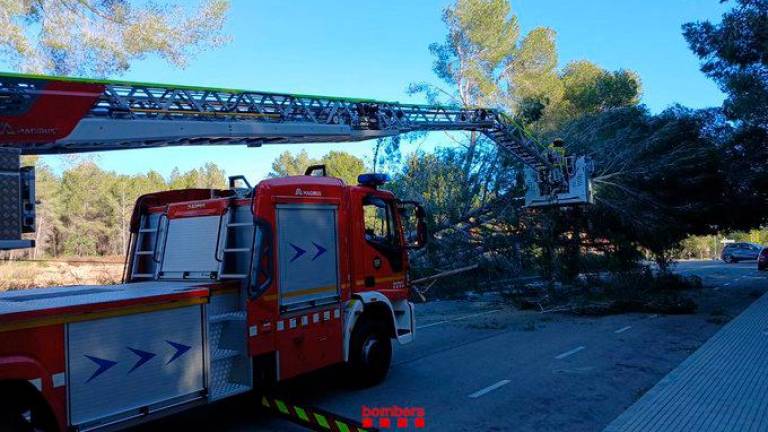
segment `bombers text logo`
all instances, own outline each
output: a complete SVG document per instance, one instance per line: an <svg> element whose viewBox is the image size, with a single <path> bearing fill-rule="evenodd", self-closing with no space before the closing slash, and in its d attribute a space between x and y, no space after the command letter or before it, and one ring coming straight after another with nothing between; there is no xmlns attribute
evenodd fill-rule
<svg viewBox="0 0 768 432"><path fill-rule="evenodd" d="M384 407L373 407L361 406L362 427L367 428L371 428L375 427L377 422L379 428L396 428L401 429L411 427L418 429L425 428L425 409L422 407L402 407L398 406Z"/></svg>

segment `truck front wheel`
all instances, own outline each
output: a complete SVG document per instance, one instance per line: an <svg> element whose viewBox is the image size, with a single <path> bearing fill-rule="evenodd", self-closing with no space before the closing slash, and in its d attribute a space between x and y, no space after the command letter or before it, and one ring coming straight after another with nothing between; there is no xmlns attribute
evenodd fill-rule
<svg viewBox="0 0 768 432"><path fill-rule="evenodd" d="M389 370L392 354L392 348L389 333L383 324L373 322L363 314L356 324L352 333L350 343L349 364L351 371L352 384L361 387L367 387L380 383L386 376Z"/></svg>

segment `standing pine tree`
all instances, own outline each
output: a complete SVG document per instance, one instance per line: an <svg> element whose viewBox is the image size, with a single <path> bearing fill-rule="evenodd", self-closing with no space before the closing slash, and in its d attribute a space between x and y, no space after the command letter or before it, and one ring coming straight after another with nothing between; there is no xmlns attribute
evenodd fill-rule
<svg viewBox="0 0 768 432"><path fill-rule="evenodd" d="M684 35L695 54L701 58L702 62L701 70L708 76L714 79L728 96L723 107L729 118L748 125L768 130L768 0L737 0L737 6L723 15L722 21L718 25L708 21L688 23L683 26Z"/></svg>
<svg viewBox="0 0 768 432"><path fill-rule="evenodd" d="M702 61L701 70L717 82L727 97L723 105L723 113L736 127L734 132L722 145L728 168L724 173L731 186L730 200L734 203L728 214L732 223L740 229L746 229L766 222L768 211L768 0L736 0L736 6L724 14L720 23L713 23L708 21L688 23L683 26L684 35L693 51Z"/></svg>

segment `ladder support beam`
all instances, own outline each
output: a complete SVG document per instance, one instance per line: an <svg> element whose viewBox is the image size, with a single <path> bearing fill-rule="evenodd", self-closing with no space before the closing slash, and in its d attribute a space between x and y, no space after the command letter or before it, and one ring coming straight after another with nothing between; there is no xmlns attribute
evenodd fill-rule
<svg viewBox="0 0 768 432"><path fill-rule="evenodd" d="M35 76L0 73L0 146L18 147L25 154L52 154L171 146L237 144L256 146L263 144L360 141L419 131L448 131L461 130L481 132L529 166L552 168L545 150L509 117L495 109L409 104L362 99L330 97L155 84ZM91 108L70 127L70 132L60 137L68 128L50 125L51 111L63 110L67 103L76 103ZM45 115L34 110L41 106L45 107Z"/></svg>

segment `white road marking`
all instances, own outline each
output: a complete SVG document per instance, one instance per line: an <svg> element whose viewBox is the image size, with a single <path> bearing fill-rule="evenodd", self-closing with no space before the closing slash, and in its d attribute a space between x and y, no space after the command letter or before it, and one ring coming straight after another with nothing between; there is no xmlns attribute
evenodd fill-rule
<svg viewBox="0 0 768 432"><path fill-rule="evenodd" d="M569 356L579 352L585 349L585 346L580 346L568 351L563 353L555 357L555 359L559 359L557 360L563 359Z"/></svg>
<svg viewBox="0 0 768 432"><path fill-rule="evenodd" d="M462 320L474 317L501 311L503 309L497 309L495 310L487 311L479 313L467 315L451 319L439 321L421 326L417 326L417 329L422 329L439 325L451 322L456 321Z"/></svg>
<svg viewBox="0 0 768 432"><path fill-rule="evenodd" d="M467 396L470 398L478 398L505 385L510 383L510 380L503 380L482 389Z"/></svg>
<svg viewBox="0 0 768 432"><path fill-rule="evenodd" d="M681 271L692 272L699 270L699 269L712 268L731 267L730 265L726 264L715 264L711 265L705 265L699 266L695 268L683 269L681 269Z"/></svg>
<svg viewBox="0 0 768 432"><path fill-rule="evenodd" d="M632 326L628 326L621 328L615 331L614 333L619 334L624 332L632 328Z"/></svg>
<svg viewBox="0 0 768 432"><path fill-rule="evenodd" d="M596 367L581 367L579 368L563 369L559 369L553 370L554 375L555 374L584 374L592 371L596 369Z"/></svg>

